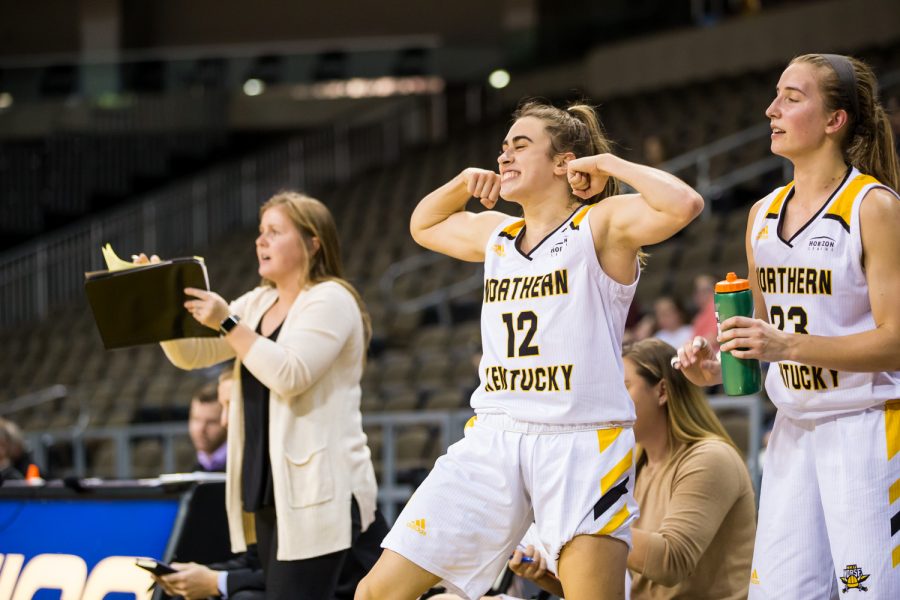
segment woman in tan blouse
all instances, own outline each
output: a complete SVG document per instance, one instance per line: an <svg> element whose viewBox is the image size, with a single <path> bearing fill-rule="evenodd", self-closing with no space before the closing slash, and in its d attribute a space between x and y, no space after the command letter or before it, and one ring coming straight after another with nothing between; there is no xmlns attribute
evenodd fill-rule
<svg viewBox="0 0 900 600"><path fill-rule="evenodd" d="M726 600L747 599L756 520L754 493L748 471L734 444L709 406L702 392L670 365L676 349L657 339L647 339L627 347L623 352L625 384L635 405L637 419L634 426L637 449L635 495L641 514L632 526L632 546L626 564L632 576L630 600ZM546 558L531 545L525 550L517 550L508 565L513 571L557 595L564 593L559 581L548 571ZM532 558L534 562L523 563L522 556Z"/></svg>
<svg viewBox="0 0 900 600"><path fill-rule="evenodd" d="M756 521L754 493L748 471L734 444L709 406L702 392L670 365L677 350L659 340L647 339L626 348L623 354L626 386L635 404L637 416L634 431L638 446L635 496L642 512L632 527L633 546L626 563L633 577L631 600L689 598L693 600L729 600L747 597Z"/></svg>

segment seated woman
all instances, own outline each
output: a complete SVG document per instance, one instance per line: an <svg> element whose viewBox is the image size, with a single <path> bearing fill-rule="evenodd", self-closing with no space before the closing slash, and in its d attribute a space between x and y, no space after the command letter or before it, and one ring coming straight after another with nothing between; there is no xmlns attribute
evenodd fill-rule
<svg viewBox="0 0 900 600"><path fill-rule="evenodd" d="M682 598L726 600L746 598L750 584L755 522L754 493L748 471L735 446L706 401L702 392L671 366L676 350L660 340L647 339L625 348L623 354L626 386L635 404L637 418L634 428L637 445L635 496L640 508L640 516L632 526L633 547L627 558L627 565L632 577L631 600ZM558 582L542 568L546 561L523 563L521 557L538 555L531 546L524 552L516 551L509 567L516 573L534 580L542 587L558 595L563 591Z"/></svg>

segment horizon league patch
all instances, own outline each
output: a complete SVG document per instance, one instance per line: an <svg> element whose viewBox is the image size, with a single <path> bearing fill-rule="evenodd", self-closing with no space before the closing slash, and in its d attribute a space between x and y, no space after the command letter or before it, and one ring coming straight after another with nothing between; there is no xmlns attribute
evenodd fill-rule
<svg viewBox="0 0 900 600"><path fill-rule="evenodd" d="M810 239L808 243L808 249L815 251L833 251L837 242L832 238L828 236L817 236L817 237Z"/></svg>

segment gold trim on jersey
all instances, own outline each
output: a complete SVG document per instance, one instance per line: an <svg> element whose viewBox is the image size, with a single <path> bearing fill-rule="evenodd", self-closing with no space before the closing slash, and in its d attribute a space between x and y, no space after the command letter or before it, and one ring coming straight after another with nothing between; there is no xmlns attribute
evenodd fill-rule
<svg viewBox="0 0 900 600"><path fill-rule="evenodd" d="M783 202L794 185L793 180L785 186L782 189L775 197L769 207L766 214L766 218L778 218Z"/></svg>
<svg viewBox="0 0 900 600"><path fill-rule="evenodd" d="M872 183L879 184L880 182L870 175L864 175L861 173L850 181L841 193L831 205L822 217L826 219L833 219L839 222L850 234L850 215L853 214L853 202L864 187Z"/></svg>
<svg viewBox="0 0 900 600"><path fill-rule="evenodd" d="M526 220L522 219L511 224L500 231L499 236L514 240L521 230L525 225L525 221Z"/></svg>
<svg viewBox="0 0 900 600"><path fill-rule="evenodd" d="M582 208L578 210L576 214L572 219L570 223L570 228L574 230L578 230L580 226L581 222L587 215L590 209L594 205L587 205Z"/></svg>
<svg viewBox="0 0 900 600"><path fill-rule="evenodd" d="M870 184L881 184L878 180L869 175L859 174L850 181L834 202L833 201L823 216L825 218L836 220L841 223L845 230L849 233L851 220L852 209L856 198L863 187Z"/></svg>

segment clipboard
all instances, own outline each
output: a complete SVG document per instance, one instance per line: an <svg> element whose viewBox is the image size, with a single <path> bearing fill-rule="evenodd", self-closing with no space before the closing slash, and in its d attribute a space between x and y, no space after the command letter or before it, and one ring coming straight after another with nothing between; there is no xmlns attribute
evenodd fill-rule
<svg viewBox="0 0 900 600"><path fill-rule="evenodd" d="M218 337L218 332L199 323L188 313L183 304L188 298L182 290L187 287L209 290L208 274L202 258L190 257L176 259L119 270L100 271L85 273L85 292L105 348L112 349L154 343L174 339L201 337Z"/></svg>

